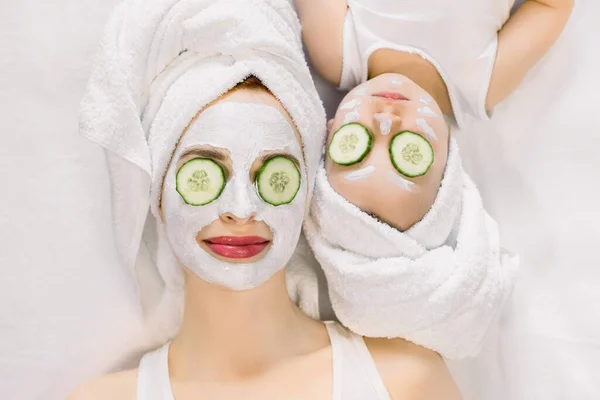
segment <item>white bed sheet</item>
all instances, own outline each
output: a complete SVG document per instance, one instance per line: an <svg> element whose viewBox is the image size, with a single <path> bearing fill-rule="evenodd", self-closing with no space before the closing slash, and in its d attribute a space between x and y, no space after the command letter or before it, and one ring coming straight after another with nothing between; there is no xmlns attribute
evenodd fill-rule
<svg viewBox="0 0 600 400"><path fill-rule="evenodd" d="M521 254L522 270L512 301L505 313L499 330L491 336L486 351L479 359L456 366L468 399L505 400L525 400L600 399L600 255L598 248L600 241L600 138L600 49L598 45L600 4L597 0L578 0L571 20L559 42L529 75L518 90L496 110L491 123L476 125L460 134L460 142L467 168L479 186L487 208L499 223L504 244Z"/></svg>
<svg viewBox="0 0 600 400"><path fill-rule="evenodd" d="M68 1L9 0L0 2L0 129L3 140L0 150L0 326L0 398L19 400L62 400L78 384L102 373L127 364L144 344L145 335L133 283L119 266L112 238L108 177L101 148L78 136L78 106L104 22L116 0L92 1Z"/></svg>

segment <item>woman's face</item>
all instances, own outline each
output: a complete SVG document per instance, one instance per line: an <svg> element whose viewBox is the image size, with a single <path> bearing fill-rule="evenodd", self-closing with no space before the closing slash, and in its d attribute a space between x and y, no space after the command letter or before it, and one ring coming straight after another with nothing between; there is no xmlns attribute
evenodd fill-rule
<svg viewBox="0 0 600 400"><path fill-rule="evenodd" d="M406 230L423 218L434 202L444 173L448 151L449 129L438 105L428 93L407 77L397 74L383 74L356 87L342 101L333 120L329 121L328 150L326 160L327 175L332 188L350 202L365 212L402 231ZM331 159L331 143L335 133L348 123L358 123L364 126L371 138L371 147L362 160L352 165L340 165ZM397 134L410 132L433 153L433 162L424 175L413 177L399 167L398 158L393 162L389 147ZM413 160L410 146L395 154L408 160Z"/></svg>
<svg viewBox="0 0 600 400"><path fill-rule="evenodd" d="M176 150L165 179L161 206L168 238L175 254L183 265L206 281L235 290L251 289L263 283L288 262L296 246L300 232L307 196L306 173L300 141L288 115L275 98L267 93L245 90L237 90L202 111L187 129Z"/></svg>

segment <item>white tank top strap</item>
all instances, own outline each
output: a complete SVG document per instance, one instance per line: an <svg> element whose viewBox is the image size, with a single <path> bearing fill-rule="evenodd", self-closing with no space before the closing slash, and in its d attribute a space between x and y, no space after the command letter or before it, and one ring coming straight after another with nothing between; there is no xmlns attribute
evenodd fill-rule
<svg viewBox="0 0 600 400"><path fill-rule="evenodd" d="M137 386L137 400L174 400L172 389L169 376L168 357L169 353L170 343L167 343L162 347L152 352L148 353L141 359L138 371Z"/></svg>
<svg viewBox="0 0 600 400"><path fill-rule="evenodd" d="M351 332L337 323L333 322L326 322L326 326L330 339L332 349L333 387L332 400L391 400L386 388L364 341L362 337ZM169 374L168 359L170 342L162 347L145 355L140 362L137 380L137 400L174 400Z"/></svg>
<svg viewBox="0 0 600 400"><path fill-rule="evenodd" d="M333 368L333 400L392 400L362 337L351 332L336 322L326 322L332 348Z"/></svg>

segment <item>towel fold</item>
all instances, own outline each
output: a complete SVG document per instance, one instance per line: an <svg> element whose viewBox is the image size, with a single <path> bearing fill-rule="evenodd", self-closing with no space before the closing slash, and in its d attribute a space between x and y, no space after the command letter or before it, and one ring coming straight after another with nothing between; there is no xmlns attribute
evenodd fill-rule
<svg viewBox="0 0 600 400"><path fill-rule="evenodd" d="M301 136L310 192L311 193L324 139L325 113L311 78L302 49L299 21L288 0L127 0L116 8L107 26L81 107L80 128L82 135L105 147L112 186L113 218L117 248L126 267L132 269L148 268L148 259L155 263L165 286L164 293L171 293L173 299L180 296L181 274L169 247L164 244L165 237L159 211L163 178L175 148L182 134L195 115L207 105L250 76L256 76L274 94L291 116ZM150 257L139 257L142 235L147 248ZM154 309L170 308L159 304Z"/></svg>
<svg viewBox="0 0 600 400"><path fill-rule="evenodd" d="M469 177L463 171L457 145L452 138L444 177L433 207L422 220L406 232L401 232L371 217L344 199L330 187L323 165L318 172L314 198L309 217L305 223L305 234L326 275L333 310L340 322L358 334L370 337L400 337L436 351L446 358L457 359L476 355L491 324L512 291L514 277L518 263L517 257L501 249L497 225L485 211L477 189Z"/></svg>

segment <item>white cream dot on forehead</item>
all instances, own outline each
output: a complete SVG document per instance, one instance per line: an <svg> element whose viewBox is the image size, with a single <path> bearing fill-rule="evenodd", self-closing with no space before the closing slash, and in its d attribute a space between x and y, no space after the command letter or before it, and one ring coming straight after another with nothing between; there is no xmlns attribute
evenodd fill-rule
<svg viewBox="0 0 600 400"><path fill-rule="evenodd" d="M438 118L438 119L442 117L441 116L433 111L430 107L426 106L424 107L422 107L417 110L418 113L427 117Z"/></svg>
<svg viewBox="0 0 600 400"><path fill-rule="evenodd" d="M375 171L376 170L374 166L369 166L365 167L347 174L343 177L348 181L352 182L364 180L371 176Z"/></svg>
<svg viewBox="0 0 600 400"><path fill-rule="evenodd" d="M359 99L353 99L341 105L340 108L342 110L349 110L357 107L361 104L361 100Z"/></svg>
<svg viewBox="0 0 600 400"><path fill-rule="evenodd" d="M400 188L409 192L415 192L416 188L417 188L416 184L400 176L399 173L391 171L387 171L387 176L390 181L396 186Z"/></svg>
<svg viewBox="0 0 600 400"><path fill-rule="evenodd" d="M437 136L434 130L428 123L425 119L420 118L416 120L417 125L428 137L437 142L438 140Z"/></svg>

